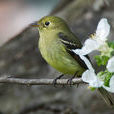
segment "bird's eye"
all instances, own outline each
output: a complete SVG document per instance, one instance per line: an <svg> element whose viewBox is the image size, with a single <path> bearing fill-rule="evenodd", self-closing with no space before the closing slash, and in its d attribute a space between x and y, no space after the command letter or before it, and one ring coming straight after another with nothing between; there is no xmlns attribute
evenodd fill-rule
<svg viewBox="0 0 114 114"><path fill-rule="evenodd" d="M45 22L45 24L47 27L50 23L51 22Z"/></svg>

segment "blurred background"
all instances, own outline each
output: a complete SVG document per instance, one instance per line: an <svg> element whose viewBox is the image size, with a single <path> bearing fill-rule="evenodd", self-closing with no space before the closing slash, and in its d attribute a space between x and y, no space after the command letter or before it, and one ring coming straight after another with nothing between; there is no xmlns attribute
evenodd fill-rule
<svg viewBox="0 0 114 114"><path fill-rule="evenodd" d="M111 32L108 40L114 40L114 0L16 0L8 1L10 0L5 0L0 2L0 76L7 74L13 76L23 78L53 78L57 77L60 73L59 73L48 65L41 56L38 48L37 47L37 43L39 38L38 31L30 26L30 24L46 15L55 15L60 17L64 19L75 34L79 37L82 44L87 37L92 33L94 33L98 22L102 17L106 17L111 25ZM92 92L88 89L86 85L79 85L79 87L73 86L74 87L64 86L66 87L59 86L56 88L52 86L27 86L11 84L0 84L0 114L92 114L114 114L114 109L109 108L105 103L97 92L97 91ZM91 53L90 58L92 59L95 53ZM96 70L99 70L98 66Z"/></svg>

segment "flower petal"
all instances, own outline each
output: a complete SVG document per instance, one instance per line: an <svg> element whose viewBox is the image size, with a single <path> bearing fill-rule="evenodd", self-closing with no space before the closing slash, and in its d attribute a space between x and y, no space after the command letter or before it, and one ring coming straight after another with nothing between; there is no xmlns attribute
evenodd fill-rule
<svg viewBox="0 0 114 114"><path fill-rule="evenodd" d="M106 41L107 39L108 34L109 36L110 28L110 24L109 26L108 22L106 18L102 18L98 24L96 32L96 38L100 39L98 40Z"/></svg>
<svg viewBox="0 0 114 114"><path fill-rule="evenodd" d="M114 93L114 76L112 76L110 80L109 86L111 87L102 86L106 89L106 90L112 93Z"/></svg>
<svg viewBox="0 0 114 114"><path fill-rule="evenodd" d="M114 57L113 57L109 59L107 66L106 66L109 72L114 72Z"/></svg>
<svg viewBox="0 0 114 114"><path fill-rule="evenodd" d="M90 70L94 72L94 70L91 63L88 59L88 58L83 55L82 49L77 49L76 48L75 53L79 55L82 60L84 61L88 68Z"/></svg>
<svg viewBox="0 0 114 114"><path fill-rule="evenodd" d="M90 71L92 70L88 70L86 71L82 74L82 80L85 82L89 83L89 86L99 88L97 87L101 87L103 84L102 80L101 82L99 78L98 80L98 78L95 73L96 72Z"/></svg>
<svg viewBox="0 0 114 114"><path fill-rule="evenodd" d="M83 47L82 46L82 51L83 55L86 55L93 51L98 49L100 47L99 43L95 40L89 38L89 39L86 40Z"/></svg>
<svg viewBox="0 0 114 114"><path fill-rule="evenodd" d="M86 40L83 47L82 48L81 50L80 48L80 52L82 55L86 55L93 51L98 49L100 47L99 43L95 40L89 38L89 39ZM75 52L76 54L76 50L72 50Z"/></svg>
<svg viewBox="0 0 114 114"><path fill-rule="evenodd" d="M90 71L91 70L86 70L82 75L82 80L85 82L92 83L94 79L95 80L96 80L96 76L95 73Z"/></svg>
<svg viewBox="0 0 114 114"><path fill-rule="evenodd" d="M114 76L112 76L110 80L110 84L109 82L110 88L112 88L114 92Z"/></svg>

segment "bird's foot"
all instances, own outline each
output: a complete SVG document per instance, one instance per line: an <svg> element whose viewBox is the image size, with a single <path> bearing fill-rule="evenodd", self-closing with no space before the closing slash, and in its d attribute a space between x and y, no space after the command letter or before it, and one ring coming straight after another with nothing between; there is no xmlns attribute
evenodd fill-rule
<svg viewBox="0 0 114 114"><path fill-rule="evenodd" d="M56 86L58 78L59 79L63 77L64 75L65 74L61 74L61 75L54 79L53 84L55 88Z"/></svg>
<svg viewBox="0 0 114 114"><path fill-rule="evenodd" d="M74 77L75 79L75 74L74 76L69 79L68 78L67 84L71 85L69 86L71 87L73 83L72 81Z"/></svg>
<svg viewBox="0 0 114 114"><path fill-rule="evenodd" d="M76 84L77 89L79 86L79 82L78 84Z"/></svg>
<svg viewBox="0 0 114 114"><path fill-rule="evenodd" d="M67 84L70 84L70 88L72 86L73 82L72 81L75 77L77 75L77 71L69 80L68 78Z"/></svg>

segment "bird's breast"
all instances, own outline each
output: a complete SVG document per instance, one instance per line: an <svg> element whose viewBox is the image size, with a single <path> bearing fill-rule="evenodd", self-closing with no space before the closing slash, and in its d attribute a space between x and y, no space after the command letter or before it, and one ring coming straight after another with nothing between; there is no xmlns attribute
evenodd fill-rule
<svg viewBox="0 0 114 114"><path fill-rule="evenodd" d="M82 73L83 69L80 66L67 52L64 45L60 42L58 38L55 38L51 39L48 37L40 37L39 42L39 48L41 53L43 57L48 63L49 64L56 69L61 72L65 74L74 74L77 70Z"/></svg>
<svg viewBox="0 0 114 114"><path fill-rule="evenodd" d="M42 55L45 60L49 63L51 63L55 58L54 57L56 56L56 52L58 49L57 50L58 46L57 47L58 43L57 43L56 39L52 39L47 37L40 37L39 42L39 48ZM51 35L51 37L52 37L52 36Z"/></svg>

